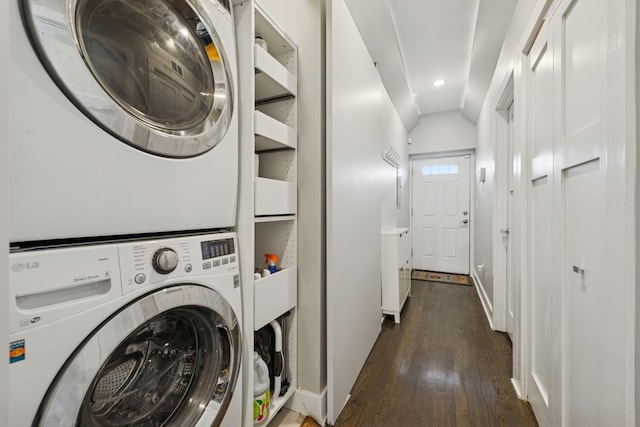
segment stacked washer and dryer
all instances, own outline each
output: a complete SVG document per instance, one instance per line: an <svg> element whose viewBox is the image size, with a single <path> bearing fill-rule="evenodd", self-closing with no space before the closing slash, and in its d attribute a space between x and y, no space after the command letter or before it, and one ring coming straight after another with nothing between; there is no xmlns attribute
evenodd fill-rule
<svg viewBox="0 0 640 427"><path fill-rule="evenodd" d="M237 72L233 16L229 0L10 0L9 82L10 291L10 426L216 426L242 425L241 334L241 300L237 240L235 232L238 180Z"/></svg>

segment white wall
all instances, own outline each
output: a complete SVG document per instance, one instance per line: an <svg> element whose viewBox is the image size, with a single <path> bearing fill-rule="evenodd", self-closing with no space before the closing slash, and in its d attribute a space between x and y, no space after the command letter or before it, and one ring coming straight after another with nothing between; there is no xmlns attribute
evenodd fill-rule
<svg viewBox="0 0 640 427"><path fill-rule="evenodd" d="M291 1L285 0L261 0L260 4L298 45L298 255L299 284L298 289L298 380L300 388L319 395L326 386L326 334L324 234L325 207L324 196L325 131L324 126L324 51L324 0Z"/></svg>
<svg viewBox="0 0 640 427"><path fill-rule="evenodd" d="M407 181L408 175L408 156L407 133L387 92L383 89L381 107L383 111L384 125L382 129L382 144L381 151L392 148L400 155L399 168L401 176L401 208L396 208L396 168L388 163L383 163L384 174L381 178L383 183L381 232L387 230L398 227L409 227L409 186Z"/></svg>
<svg viewBox="0 0 640 427"><path fill-rule="evenodd" d="M636 74L636 88L635 97L636 119L636 183L640 183L640 30L636 30L635 60ZM635 213L636 225L636 263L636 307L640 307L640 222L640 184L636 189ZM636 373L635 377L636 397L636 425L640 425L640 310L636 310L636 343L635 347L636 359L635 367ZM636 7L636 25L640 24L640 7Z"/></svg>
<svg viewBox="0 0 640 427"><path fill-rule="evenodd" d="M373 61L376 62L378 71L394 106L406 129L411 130L420 121L411 91L405 77L403 59L397 46L397 39L389 9L386 0L346 0L347 5L360 34L361 34Z"/></svg>
<svg viewBox="0 0 640 427"><path fill-rule="evenodd" d="M8 319L6 315L8 311L8 249L9 245L8 228L8 200L7 187L8 177L6 176L8 167L7 150L7 144L3 142L0 146L0 281L3 285L2 294L0 298L0 336L4 342L8 344ZM0 33L0 55L3 59L8 57L8 43L9 37L8 32L9 24L7 18L9 14L8 7L8 2L2 2L0 6L0 15L4 24ZM0 425L6 425L8 407L7 403L8 397L8 391L6 386L0 388ZM0 126L2 138L0 140L7 142L7 111L8 105L3 101L0 105ZM0 99L7 100L7 66L0 67ZM0 384L8 385L8 363L0 363Z"/></svg>
<svg viewBox="0 0 640 427"><path fill-rule="evenodd" d="M381 274L380 267L381 251L382 201L386 196L389 166L381 159L381 150L391 139L399 141L403 135L397 118L386 95L379 75L353 20L349 14L344 0L332 0L327 3L327 245L328 422L333 423L346 403L351 389L380 331L381 305ZM385 221L392 222L392 216L384 213Z"/></svg>
<svg viewBox="0 0 640 427"><path fill-rule="evenodd" d="M420 116L420 120L417 126L409 134L411 141L408 154L416 154L475 149L476 145L476 127L470 122L462 116L462 110L456 110L440 113Z"/></svg>
<svg viewBox="0 0 640 427"><path fill-rule="evenodd" d="M489 90L485 99L477 126L475 197L475 214L474 263L472 267L480 281L480 290L487 298L489 307L493 307L494 297L494 236L499 231L494 229L494 205L496 178L496 144L497 140L495 120L495 109L499 102L505 84L514 67L514 63L520 54L521 47L520 42L537 0L519 0L515 10L512 21L509 27ZM485 183L480 183L478 179L481 168L485 168ZM484 265L484 272L479 271L478 265Z"/></svg>

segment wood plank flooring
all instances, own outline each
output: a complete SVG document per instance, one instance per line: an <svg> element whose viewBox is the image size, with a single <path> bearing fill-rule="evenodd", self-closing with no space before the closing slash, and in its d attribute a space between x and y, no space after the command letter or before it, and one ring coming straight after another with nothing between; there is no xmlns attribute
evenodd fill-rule
<svg viewBox="0 0 640 427"><path fill-rule="evenodd" d="M400 324L394 324L392 318L385 319L381 333L353 388L351 397L336 422L335 427L368 426L412 427L417 426L537 426L535 418L528 404L517 398L511 384L511 344L506 334L491 330L474 287L413 280L412 294L403 311Z"/></svg>

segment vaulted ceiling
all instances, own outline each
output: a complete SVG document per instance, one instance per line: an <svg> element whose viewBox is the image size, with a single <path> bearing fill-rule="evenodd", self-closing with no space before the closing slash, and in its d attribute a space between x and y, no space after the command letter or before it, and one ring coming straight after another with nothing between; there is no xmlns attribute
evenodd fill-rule
<svg viewBox="0 0 640 427"><path fill-rule="evenodd" d="M495 68L505 34L512 16L517 0L346 0L347 5L377 67L386 88L406 128L410 131L417 123L420 116L454 110L462 110L463 116L473 123L476 123ZM440 86L433 85L438 79L444 81Z"/></svg>

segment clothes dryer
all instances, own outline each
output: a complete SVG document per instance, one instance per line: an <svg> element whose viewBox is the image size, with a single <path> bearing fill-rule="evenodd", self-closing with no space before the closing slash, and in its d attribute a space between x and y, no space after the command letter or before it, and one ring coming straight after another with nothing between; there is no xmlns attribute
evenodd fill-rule
<svg viewBox="0 0 640 427"><path fill-rule="evenodd" d="M9 129L10 241L15 242L227 228L234 225L238 183L237 65L234 23L229 0L14 0L10 1L9 80Z"/></svg>
<svg viewBox="0 0 640 427"><path fill-rule="evenodd" d="M14 427L93 425L107 426L140 425L220 426L235 427L242 425L241 332L241 303L236 238L231 232L209 235L31 251L10 254L10 310L9 425Z"/></svg>

